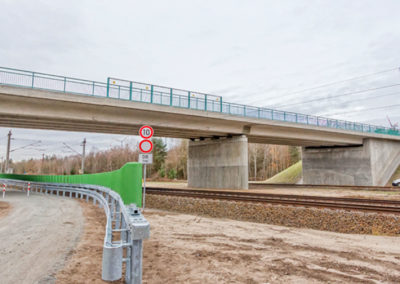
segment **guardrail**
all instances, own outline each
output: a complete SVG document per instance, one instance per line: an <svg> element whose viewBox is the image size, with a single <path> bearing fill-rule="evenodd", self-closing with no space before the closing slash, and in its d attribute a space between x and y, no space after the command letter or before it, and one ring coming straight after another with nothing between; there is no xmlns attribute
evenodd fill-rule
<svg viewBox="0 0 400 284"><path fill-rule="evenodd" d="M183 108L223 113L229 115L234 115L254 118L280 121L338 129L361 132L374 133L400 136L400 130L386 127L348 121L304 114L277 110L261 107L257 107L234 103L224 102L222 97L213 95L143 83L108 77L107 83L80 79L49 74L15 69L12 68L0 67L0 85L6 85L30 88L50 90L66 93L120 99Z"/></svg>
<svg viewBox="0 0 400 284"><path fill-rule="evenodd" d="M150 226L137 207L133 204L125 206L119 194L106 187L93 185L79 184L68 184L48 183L34 182L6 179L0 179L0 184L5 184L4 188L10 188L27 191L31 193L46 194L53 194L64 197L85 199L88 203L91 198L94 205L98 204L100 208L104 208L107 220L103 249L102 268L102 279L106 281L114 281L122 278L123 270L125 266L125 283L134 284L142 282L142 240L150 237Z"/></svg>

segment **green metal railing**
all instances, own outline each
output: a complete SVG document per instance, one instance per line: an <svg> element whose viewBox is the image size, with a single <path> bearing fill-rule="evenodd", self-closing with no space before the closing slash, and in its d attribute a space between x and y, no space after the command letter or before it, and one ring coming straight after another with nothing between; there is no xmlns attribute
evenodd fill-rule
<svg viewBox="0 0 400 284"><path fill-rule="evenodd" d="M36 72L0 67L0 85L7 85L30 88L50 90L59 92L117 99L149 103L175 107L193 109L254 118L288 122L360 132L374 133L400 136L399 130L386 127L329 118L298 113L282 111L267 108L250 106L239 104L224 102L222 97L203 93L160 86L132 81L124 80L109 77L106 83L79 79Z"/></svg>

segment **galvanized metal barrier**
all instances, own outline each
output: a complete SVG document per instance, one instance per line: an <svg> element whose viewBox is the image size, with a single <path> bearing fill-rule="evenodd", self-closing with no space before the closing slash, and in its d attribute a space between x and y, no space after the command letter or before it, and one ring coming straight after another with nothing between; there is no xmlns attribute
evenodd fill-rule
<svg viewBox="0 0 400 284"><path fill-rule="evenodd" d="M123 274L123 268L125 268L125 283L142 283L142 240L150 237L150 226L137 207L133 204L125 206L119 194L112 190L102 186L83 184L67 184L51 183L31 182L18 180L4 179L0 179L0 184L4 184L4 188L10 189L22 190L27 192L27 199L30 193L49 195L54 195L64 197L85 199L88 203L91 199L93 204L103 208L107 218L106 229L103 248L102 269L102 279L106 281L113 281L121 279Z"/></svg>

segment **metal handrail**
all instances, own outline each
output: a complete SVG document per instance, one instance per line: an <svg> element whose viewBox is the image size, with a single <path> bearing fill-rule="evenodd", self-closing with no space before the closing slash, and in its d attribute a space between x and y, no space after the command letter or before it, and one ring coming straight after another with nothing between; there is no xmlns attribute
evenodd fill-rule
<svg viewBox="0 0 400 284"><path fill-rule="evenodd" d="M0 85L5 85L29 88L48 90L66 93L109 98L141 102L183 108L215 112L231 115L254 118L317 126L317 127L332 128L358 132L373 133L400 136L399 130L386 127L348 121L298 113L276 110L268 108L251 106L223 101L222 97L204 93L191 91L120 79L109 77L106 82L101 82L49 74L4 67L0 67Z"/></svg>
<svg viewBox="0 0 400 284"><path fill-rule="evenodd" d="M142 283L142 243L143 239L149 238L150 230L150 226L137 207L133 204L125 206L122 199L118 193L106 187L96 185L80 184L67 184L53 183L35 182L7 179L0 179L0 184L6 184L8 189L9 187L19 190L27 190L29 184L31 193L54 194L65 197L86 198L87 203L91 197L94 205L98 204L103 208L107 218L103 249L102 268L102 279L106 281L113 281L121 279L123 267L125 267L125 283ZM120 234L120 239L116 241L113 240L113 233Z"/></svg>

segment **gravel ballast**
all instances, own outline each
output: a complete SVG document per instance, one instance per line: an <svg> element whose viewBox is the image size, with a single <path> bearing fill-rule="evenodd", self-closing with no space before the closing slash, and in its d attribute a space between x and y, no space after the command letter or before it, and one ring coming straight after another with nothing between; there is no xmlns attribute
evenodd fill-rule
<svg viewBox="0 0 400 284"><path fill-rule="evenodd" d="M149 194L146 197L146 203L147 207L151 208L218 218L227 218L236 220L247 221L302 228L306 228L343 233L361 234L382 235L396 236L400 235L400 216L392 214L376 213L327 209L272 205L263 203L243 202L193 198Z"/></svg>

